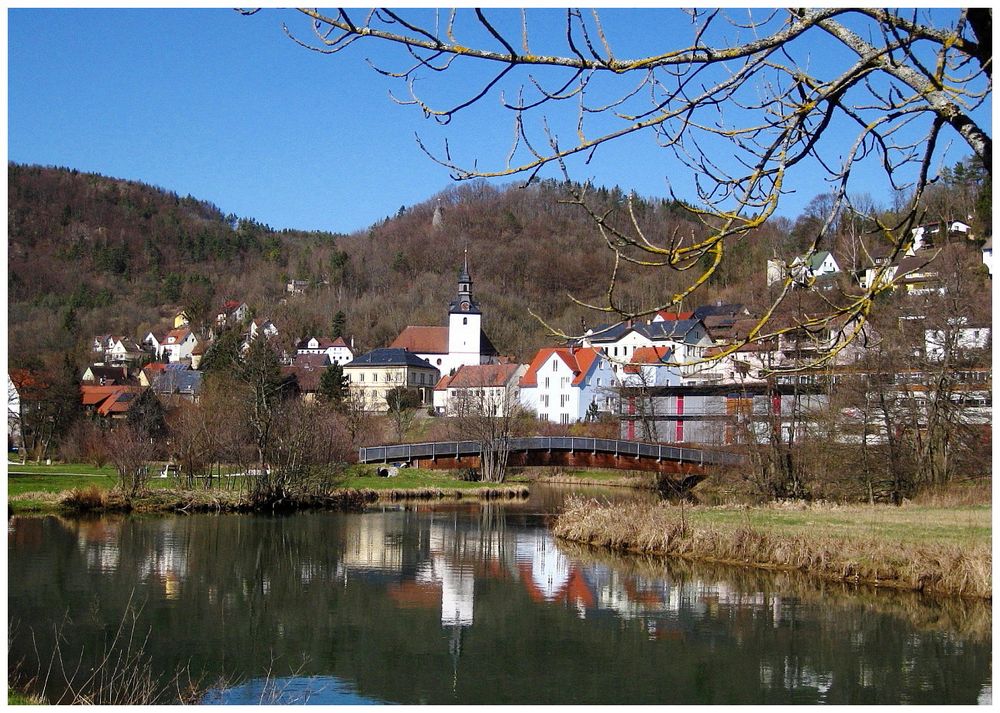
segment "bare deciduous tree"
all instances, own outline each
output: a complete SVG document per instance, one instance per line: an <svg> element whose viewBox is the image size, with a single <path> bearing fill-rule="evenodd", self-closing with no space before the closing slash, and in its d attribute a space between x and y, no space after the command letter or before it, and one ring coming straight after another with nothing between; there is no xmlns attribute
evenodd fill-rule
<svg viewBox="0 0 1000 713"><path fill-rule="evenodd" d="M924 194L948 141L962 141L990 174L992 142L979 110L991 97L992 49L990 8L903 11L878 8L829 8L746 11L745 19L721 9L674 10L669 41L645 55L628 59L614 49L615 29L594 11L566 9L560 37L536 29L531 11L414 11L406 16L391 10L321 12L304 8L313 32L307 39L285 28L292 40L319 53L337 54L359 41L400 47L405 58L399 67L376 66L376 70L405 84L406 98L393 97L445 125L494 92L513 120L512 147L506 156L484 169L478 158L460 159L448 143L438 152L419 145L458 180L521 175L531 179L550 166L568 176L571 161L584 160L634 135L649 135L664 152L664 176L694 174L696 199L686 205L701 227L699 235L648 235L630 198L617 211L597 208L585 185L573 189L572 201L589 213L615 260L603 302L584 305L605 314L634 318L675 307L713 276L732 247L770 220L798 179L823 174L830 186L827 205L806 236L806 259L830 247L832 226L845 214L862 216L870 227L872 241L886 244L894 258L908 248ZM771 324L771 317L790 294L795 282L790 274L743 343L836 321L840 339L813 360L824 364L867 323L876 296L891 287L892 279L878 279L866 288L825 297L823 311L799 316L795 325ZM619 271L625 266L672 269L692 276L680 290L650 296L651 304L639 304L616 291ZM901 211L889 219L852 198L853 179L862 172L870 183L877 175L883 191L907 196ZM467 87L462 97L438 106L436 77L455 90L452 76L463 63L487 70L481 82ZM743 344L735 343L715 357L735 352ZM553 335L570 336L550 325Z"/></svg>

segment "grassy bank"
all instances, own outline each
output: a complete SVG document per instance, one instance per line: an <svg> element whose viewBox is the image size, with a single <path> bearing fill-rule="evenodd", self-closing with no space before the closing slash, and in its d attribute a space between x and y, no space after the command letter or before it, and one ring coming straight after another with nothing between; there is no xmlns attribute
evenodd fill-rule
<svg viewBox="0 0 1000 713"><path fill-rule="evenodd" d="M205 512L241 512L255 509L245 495L238 479L224 480L211 489L181 489L173 478L151 478L146 493L127 504L114 489L116 481L114 473L86 473L84 464L63 464L58 466L33 466L34 472L8 475L7 484L9 509L18 514L68 511ZM278 504L279 508L294 509L354 507L381 500L396 501L411 499L426 500L453 498L492 499L527 498L528 490L524 484L493 485L459 480L456 473L403 468L396 477L378 477L374 466L351 466L330 481L335 486L323 491L295 496Z"/></svg>
<svg viewBox="0 0 1000 713"><path fill-rule="evenodd" d="M991 509L989 505L949 506L922 505L886 506L779 505L752 508L627 504L600 505L592 501L574 500L554 523L553 534L566 540L618 550L778 570L798 570L824 579L979 598L991 598Z"/></svg>

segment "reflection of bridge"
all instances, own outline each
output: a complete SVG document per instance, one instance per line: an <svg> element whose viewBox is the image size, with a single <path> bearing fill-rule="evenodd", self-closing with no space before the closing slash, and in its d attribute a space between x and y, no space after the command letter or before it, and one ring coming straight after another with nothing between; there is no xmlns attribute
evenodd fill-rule
<svg viewBox="0 0 1000 713"><path fill-rule="evenodd" d="M510 452L507 464L514 467L525 466L553 466L650 471L663 473L700 476L707 474L707 468L714 466L739 466L743 461L742 457L734 453L609 439L570 437L529 437L510 439ZM473 441L441 442L376 446L359 449L359 463L406 462L416 467L443 469L478 467L480 455L480 445Z"/></svg>

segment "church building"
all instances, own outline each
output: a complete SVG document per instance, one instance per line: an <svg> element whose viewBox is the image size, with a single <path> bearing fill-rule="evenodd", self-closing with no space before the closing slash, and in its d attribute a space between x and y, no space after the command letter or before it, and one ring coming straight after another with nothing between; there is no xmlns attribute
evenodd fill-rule
<svg viewBox="0 0 1000 713"><path fill-rule="evenodd" d="M407 326L393 342L389 348L404 348L424 359L439 370L442 376L449 375L463 365L473 365L497 363L498 353L482 329L482 312L472 293L472 281L468 268L468 257L466 252L464 264L459 274L457 294L449 306L448 327L424 326Z"/></svg>

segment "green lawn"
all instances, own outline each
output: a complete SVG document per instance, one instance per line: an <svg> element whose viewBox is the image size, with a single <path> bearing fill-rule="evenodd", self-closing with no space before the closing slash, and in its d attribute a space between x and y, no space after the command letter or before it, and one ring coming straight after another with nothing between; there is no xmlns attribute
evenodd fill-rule
<svg viewBox="0 0 1000 713"><path fill-rule="evenodd" d="M690 523L723 528L735 528L745 524L779 534L791 536L823 534L832 537L868 537L917 545L933 543L950 543L962 545L990 543L992 531L991 505L942 507L907 504L901 507L885 505L868 506L856 505L803 508L761 507L747 509L694 507L687 510Z"/></svg>
<svg viewBox="0 0 1000 713"><path fill-rule="evenodd" d="M380 490L395 489L455 489L468 490L484 487L484 483L458 480L458 471L440 471L410 468L400 469L395 477L380 477L375 474L376 466L352 466L348 472L348 476L339 484L346 488L363 488Z"/></svg>
<svg viewBox="0 0 1000 713"><path fill-rule="evenodd" d="M9 461L7 465L8 474L43 474L48 475L63 474L100 475L115 476L114 466L106 465L99 468L90 464L80 463L62 463L50 465L27 463L23 465Z"/></svg>

